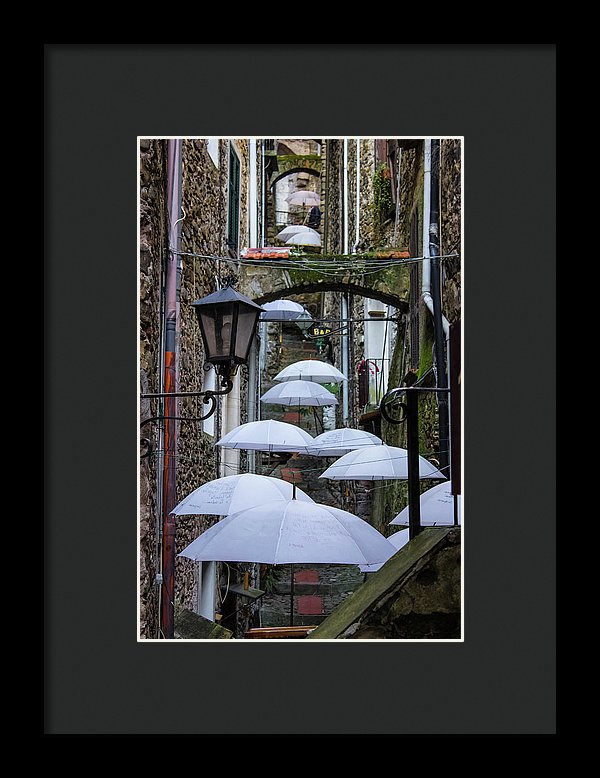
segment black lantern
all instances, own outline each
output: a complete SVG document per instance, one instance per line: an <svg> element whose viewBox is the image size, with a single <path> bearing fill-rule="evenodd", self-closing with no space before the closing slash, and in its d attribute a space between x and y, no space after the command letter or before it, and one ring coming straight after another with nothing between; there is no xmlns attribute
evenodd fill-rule
<svg viewBox="0 0 600 778"><path fill-rule="evenodd" d="M208 418L215 412L217 405L217 396L228 394L234 388L232 379L240 364L247 364L250 348L254 337L259 316L264 309L228 286L194 303L205 351L206 363L214 366L223 388L198 391L152 393L141 394L140 398L149 398L202 397L203 403L209 406L205 413L194 416L174 416L169 414L160 416L152 416L141 422L141 427L151 422L167 419L189 422L203 421ZM152 445L149 438L141 438L145 453L141 454L142 458L150 456L152 452Z"/></svg>
<svg viewBox="0 0 600 778"><path fill-rule="evenodd" d="M197 315L205 352L206 363L212 364L223 379L234 375L239 365L247 364L250 348L254 337L259 316L263 309L230 286L225 287L193 303Z"/></svg>

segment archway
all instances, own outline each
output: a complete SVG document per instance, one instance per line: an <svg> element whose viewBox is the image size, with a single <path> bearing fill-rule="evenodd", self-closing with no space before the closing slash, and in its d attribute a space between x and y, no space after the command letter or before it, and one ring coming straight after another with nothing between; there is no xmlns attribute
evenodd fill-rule
<svg viewBox="0 0 600 778"><path fill-rule="evenodd" d="M395 308L405 314L408 310L408 303L405 299L388 292L354 283L330 281L320 281L316 282L306 282L271 291L254 298L254 302L260 305L264 303L286 298L290 296L330 291L346 293L373 299Z"/></svg>

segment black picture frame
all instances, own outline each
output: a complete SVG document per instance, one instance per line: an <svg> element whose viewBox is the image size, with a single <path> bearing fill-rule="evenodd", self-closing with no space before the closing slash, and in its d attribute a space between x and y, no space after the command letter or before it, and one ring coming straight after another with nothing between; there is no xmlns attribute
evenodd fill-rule
<svg viewBox="0 0 600 778"><path fill-rule="evenodd" d="M556 730L556 645L555 340L556 44L495 44L44 44L46 451L44 570L45 703L44 734L59 734L554 734ZM137 429L136 424L137 348L137 136L303 137L322 136L464 136L464 373L465 643L320 643L237 647L230 641L185 645L137 643ZM284 97L296 92L293 111Z"/></svg>

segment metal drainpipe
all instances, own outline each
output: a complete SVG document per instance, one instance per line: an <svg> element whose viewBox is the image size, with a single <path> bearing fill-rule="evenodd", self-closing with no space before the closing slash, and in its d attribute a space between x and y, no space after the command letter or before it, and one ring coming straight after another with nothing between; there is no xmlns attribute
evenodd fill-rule
<svg viewBox="0 0 600 778"><path fill-rule="evenodd" d="M446 339L443 324L440 274L439 245L439 216L440 206L439 201L440 139L433 139L431 143L431 182L429 236L429 252L431 259L431 286L433 305L434 335L434 352L437 376L437 388L444 388L448 387L445 363L445 343ZM438 393L439 435L439 451L440 471L449 478L449 425L448 398L446 393Z"/></svg>
<svg viewBox="0 0 600 778"><path fill-rule="evenodd" d="M349 238L348 207L348 139L344 137L343 154L343 254L348 255ZM348 379L349 361L349 353L348 334L342 335L342 371ZM348 423L349 411L349 381L342 382L343 420L344 424ZM346 293L342 293L341 308L341 319L349 319L348 301ZM345 331L347 334L347 327Z"/></svg>
<svg viewBox="0 0 600 778"><path fill-rule="evenodd" d="M176 455L177 429L175 420L166 418L164 432L163 492L162 507L163 518L162 547L161 631L165 639L172 639L174 631L175 556L175 521L170 512L176 504ZM164 392L177 392L176 375L177 371L176 338L178 302L178 266L177 255L169 252L167 266L165 324L165 363ZM179 247L181 198L181 140L169 140L167 146L168 151L167 174L167 203L169 218L169 248L176 251ZM178 416L177 398L165 398L165 416Z"/></svg>
<svg viewBox="0 0 600 778"><path fill-rule="evenodd" d="M356 194L355 239L353 249L353 253L356 253L360 238L360 197L361 193L360 188L361 161L360 140L358 137L356 140Z"/></svg>

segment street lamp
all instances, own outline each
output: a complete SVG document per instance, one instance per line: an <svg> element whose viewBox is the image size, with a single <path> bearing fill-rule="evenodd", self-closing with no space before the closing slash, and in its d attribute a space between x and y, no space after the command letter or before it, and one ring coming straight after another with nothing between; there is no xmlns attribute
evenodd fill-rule
<svg viewBox="0 0 600 778"><path fill-rule="evenodd" d="M312 325L314 321L313 317L307 309L306 308L297 318L293 320L302 332L304 336L307 334L308 328Z"/></svg>
<svg viewBox="0 0 600 778"><path fill-rule="evenodd" d="M228 286L192 303L195 309L205 350L206 364L214 366L221 379L223 386L231 385L228 390L232 388L231 377L235 375L239 366L247 364L250 348L254 337L259 316L263 309L228 285Z"/></svg>
<svg viewBox="0 0 600 778"><path fill-rule="evenodd" d="M233 379L240 365L246 365L259 316L265 310L227 284L225 287L193 303L197 317L205 353L205 368L214 367L220 379L221 389L187 392L144 393L139 396L143 398L203 397L203 403L210 406L203 415L192 417L166 416L155 416L144 420L141 425L164 419L177 419L187 421L202 421L210 417L216 410L216 396L229 394L233 388ZM151 452L151 443L146 437L141 440L147 451L140 456L147 457Z"/></svg>

